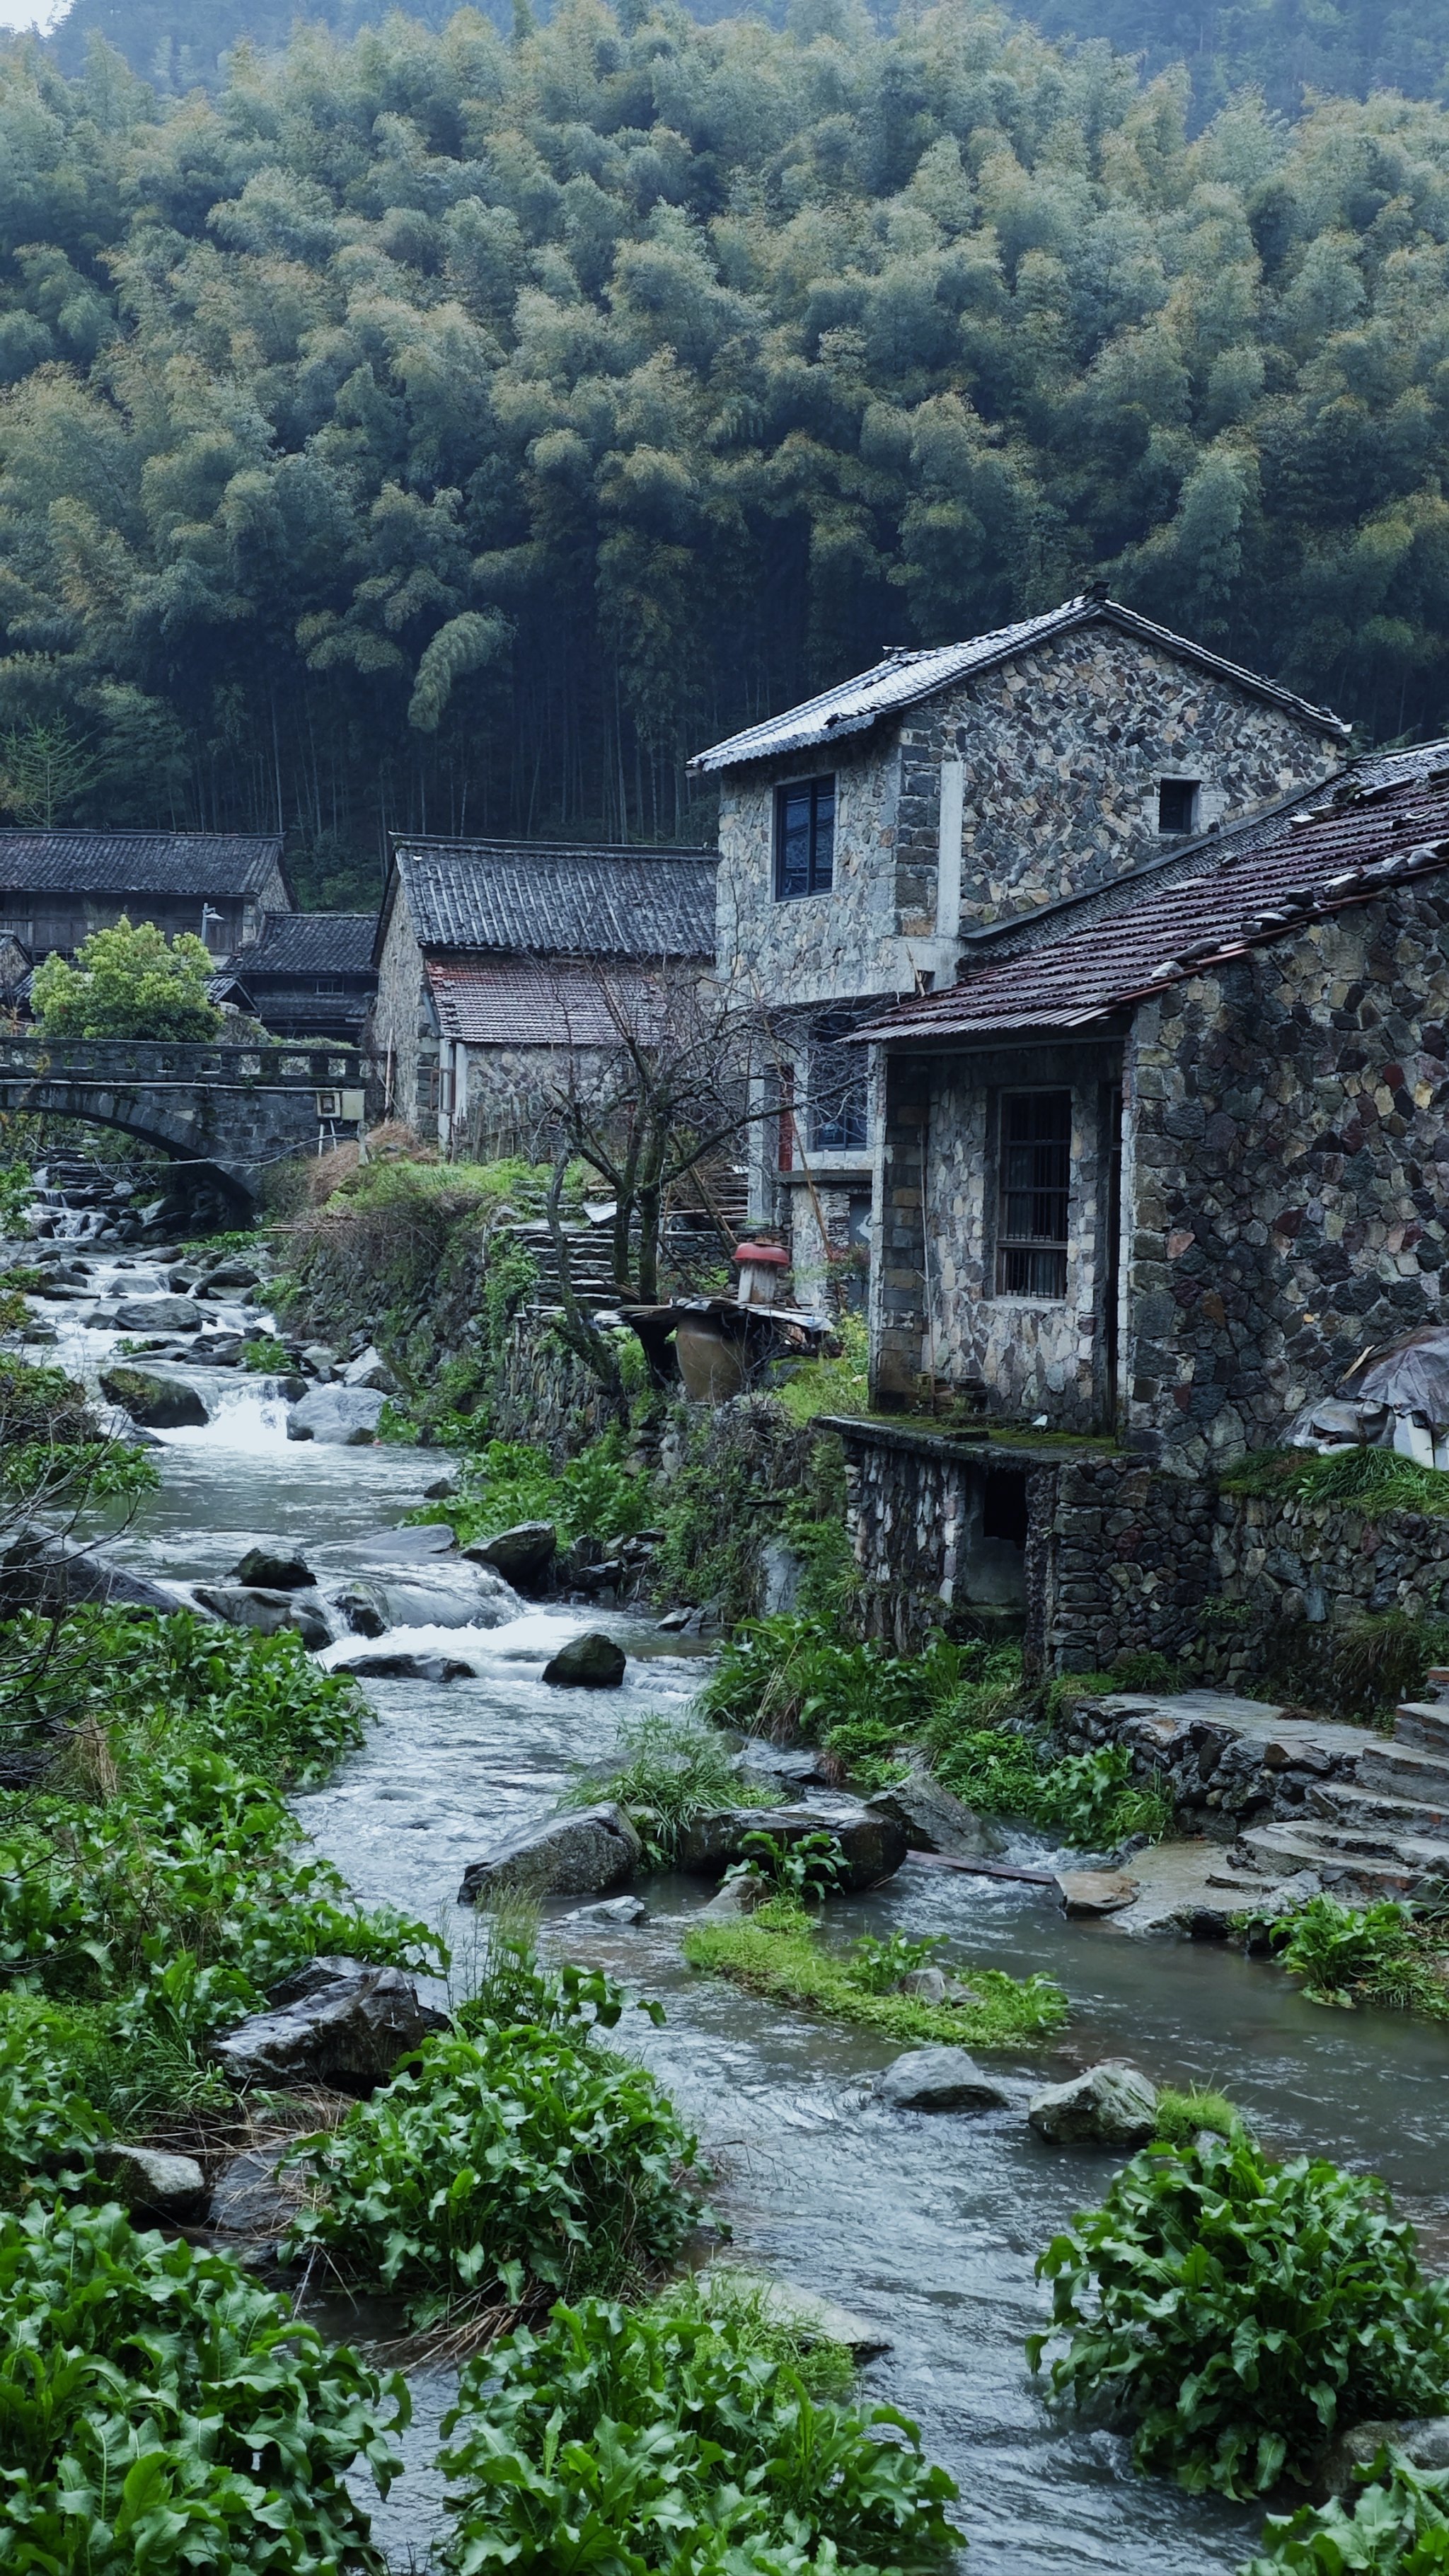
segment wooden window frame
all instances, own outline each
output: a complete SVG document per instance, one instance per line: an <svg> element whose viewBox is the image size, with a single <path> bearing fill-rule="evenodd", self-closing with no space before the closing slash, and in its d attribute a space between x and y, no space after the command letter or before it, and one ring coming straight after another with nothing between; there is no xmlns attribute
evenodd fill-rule
<svg viewBox="0 0 1449 2576"><path fill-rule="evenodd" d="M1072 1178L1073 1094L1065 1085L1005 1090L998 1097L995 1126L997 1147L995 1275L996 1295L1041 1304L1064 1304L1068 1291ZM1011 1133L1013 1127L1039 1129L1037 1133Z"/></svg>

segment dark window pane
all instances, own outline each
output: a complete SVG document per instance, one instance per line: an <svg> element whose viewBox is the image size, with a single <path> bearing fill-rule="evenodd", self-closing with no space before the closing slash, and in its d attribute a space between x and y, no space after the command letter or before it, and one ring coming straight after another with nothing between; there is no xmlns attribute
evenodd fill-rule
<svg viewBox="0 0 1449 2576"><path fill-rule="evenodd" d="M830 890L833 878L833 846L835 801L833 779L818 783L813 791L814 801L811 867L811 884L814 891Z"/></svg>
<svg viewBox="0 0 1449 2576"><path fill-rule="evenodd" d="M1064 1091L1006 1095L1001 1104L999 1180L997 1286L999 1293L1057 1300L1065 1295L1070 1181L1071 1095Z"/></svg>
<svg viewBox="0 0 1449 2576"><path fill-rule="evenodd" d="M1193 827L1197 782L1177 779L1162 779L1159 784L1159 805L1158 828L1163 833L1190 832Z"/></svg>
<svg viewBox="0 0 1449 2576"><path fill-rule="evenodd" d="M777 790L775 824L775 890L777 899L791 899L831 889L833 877L833 850L835 787L833 776Z"/></svg>

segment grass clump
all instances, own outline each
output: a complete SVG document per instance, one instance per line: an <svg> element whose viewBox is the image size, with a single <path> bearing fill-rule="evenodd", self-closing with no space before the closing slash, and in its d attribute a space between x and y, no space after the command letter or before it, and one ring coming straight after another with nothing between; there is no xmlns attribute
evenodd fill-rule
<svg viewBox="0 0 1449 2576"><path fill-rule="evenodd" d="M755 2319L661 2305L634 2313L590 2302L578 2308L557 2305L544 2332L518 2331L470 2366L444 2430L453 2442L442 2463L457 2493L457 2516L444 2561L459 2576L502 2566L537 2571L586 2566L630 2570L630 2576L789 2576L886 2568L911 2576L942 2566L961 2539L946 2517L958 2491L945 2471L924 2459L917 2427L893 2407L838 2404L812 2393L796 2361L763 2349Z"/></svg>
<svg viewBox="0 0 1449 2576"><path fill-rule="evenodd" d="M368 2518L343 2481L360 2464L384 2493L399 2465L389 2439L409 2417L402 2380L383 2386L347 2347L331 2347L226 2256L135 2231L116 2206L67 2213L36 2207L0 2218L0 2522L2 2562L44 2576L178 2576L203 2567L219 2576L296 2576L296 2571L379 2566L368 2540Z"/></svg>
<svg viewBox="0 0 1449 2576"><path fill-rule="evenodd" d="M851 2351L811 2319L808 2302L799 2303L770 2278L723 2263L704 2272L688 2274L657 2296L649 2312L658 2320L697 2322L723 2336L735 2353L792 2369L811 2398L849 2398L858 2377Z"/></svg>
<svg viewBox="0 0 1449 2576"><path fill-rule="evenodd" d="M695 1719L654 1712L644 1715L622 1727L609 1770L602 1776L595 1770L580 1778L565 1794L565 1806L584 1807L602 1800L615 1800L635 1818L651 1867L665 1869L675 1865L686 1829L699 1817L743 1805L766 1806L778 1803L778 1793L766 1786L743 1782L718 1731Z"/></svg>
<svg viewBox="0 0 1449 2576"><path fill-rule="evenodd" d="M1053 2326L1027 2339L1033 2369L1057 2336L1067 2344L1049 2365L1053 2392L1081 2402L1106 2400L1133 2427L1133 2464L1197 2492L1209 2489L1239 2499L1266 2493L1284 2476L1303 2482L1339 2428L1355 2421L1438 2413L1449 2373L1449 2284L1425 2281L1412 2228L1394 2218L1384 2186L1307 2157L1275 2164L1241 2131L1223 2142L1141 2153L1124 2166L1100 2210L1079 2217L1038 2259L1038 2274L1053 2284Z"/></svg>
<svg viewBox="0 0 1449 2576"><path fill-rule="evenodd" d="M1391 1450L1354 1445L1319 1454L1305 1449L1256 1451L1223 1473L1220 1487L1229 1494L1343 1504L1372 1519L1399 1509L1436 1517L1449 1516L1449 1475Z"/></svg>
<svg viewBox="0 0 1449 2576"><path fill-rule="evenodd" d="M1238 1926L1253 1943L1266 1944L1289 1974L1302 1978L1305 2001L1352 2010L1358 2005L1417 2012L1433 2019L1449 2019L1449 1958L1445 1949L1445 1922L1433 1913L1419 1919L1407 1905L1388 1899L1357 1909L1322 1893L1289 1914L1238 1917Z"/></svg>
<svg viewBox="0 0 1449 2576"><path fill-rule="evenodd" d="M1227 2097L1211 2089L1192 2088L1182 2091L1163 2086L1158 2095L1156 2115L1158 2141L1177 2147L1191 2147L1202 2131L1226 2140L1249 2134L1241 2113Z"/></svg>
<svg viewBox="0 0 1449 2576"><path fill-rule="evenodd" d="M825 1414L852 1418L869 1413L869 1340L864 1316L846 1311L835 1320L834 1337L841 1347L835 1355L799 1363L773 1392L790 1421L801 1428Z"/></svg>
<svg viewBox="0 0 1449 2576"><path fill-rule="evenodd" d="M1363 2576L1430 2576L1449 2567L1449 2472L1420 2471L1398 2447L1387 2444L1372 2462L1355 2473L1361 2483L1349 2500L1334 2498L1322 2507L1304 2507L1291 2516L1269 2516L1265 2523L1262 2550L1240 2572L1240 2576L1347 2576L1350 2570Z"/></svg>
<svg viewBox="0 0 1449 2576"><path fill-rule="evenodd" d="M878 1944L870 1942L858 1953L829 1949L819 1937L802 1908L778 1898L747 1920L696 1924L684 1935L683 1954L691 1968L728 1978L754 1992L868 2026L905 2042L944 2041L971 2047L998 2047L1038 2038L1059 2028L1068 2015L1065 1997L1054 1981L1040 1975L1017 1981L1001 1970L972 1969L969 1979L970 2002L932 2004L898 1992L879 1990Z"/></svg>

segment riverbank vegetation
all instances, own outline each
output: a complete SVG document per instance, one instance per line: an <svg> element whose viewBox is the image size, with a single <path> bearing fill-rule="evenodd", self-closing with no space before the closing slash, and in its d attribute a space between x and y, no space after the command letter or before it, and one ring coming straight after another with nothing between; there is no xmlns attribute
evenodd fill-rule
<svg viewBox="0 0 1449 2576"><path fill-rule="evenodd" d="M694 1922L683 1937L683 1957L698 1971L727 1978L753 1992L859 2024L906 2043L945 2042L968 2047L1004 2047L1039 2039L1057 2031L1067 2017L1067 2000L1053 1980L1037 1975L1018 1980L1001 1971L970 1966L957 1972L965 1991L961 2002L932 2003L881 1985L878 1944L869 1937L844 1950L827 1941L819 1920L798 1903L778 1897L752 1915L737 1921Z"/></svg>
<svg viewBox="0 0 1449 2576"><path fill-rule="evenodd" d="M1303 1980L1302 1991L1306 2001L1344 2009L1367 2005L1449 2021L1449 1923L1439 1902L1418 1906L1387 1899L1355 1907L1322 1893L1297 1907L1269 1915L1249 1913L1237 1919L1237 1927L1252 1948L1267 1949L1286 1972Z"/></svg>
<svg viewBox="0 0 1449 2576"><path fill-rule="evenodd" d="M1053 2325L1027 2341L1033 2369L1064 2338L1048 2367L1052 2392L1079 2405L1106 2403L1131 2430L1134 2466L1173 2479L1188 2489L1244 2499L1269 2493L1282 2479L1305 2483L1337 2430L1357 2422L1438 2414L1449 2379L1449 2284L1424 2278L1412 2226L1395 2218L1384 2186L1314 2158L1275 2162L1242 2130L1232 2138L1148 2149L1129 2160L1097 2212L1079 2216L1040 2257L1037 2274L1053 2286Z"/></svg>

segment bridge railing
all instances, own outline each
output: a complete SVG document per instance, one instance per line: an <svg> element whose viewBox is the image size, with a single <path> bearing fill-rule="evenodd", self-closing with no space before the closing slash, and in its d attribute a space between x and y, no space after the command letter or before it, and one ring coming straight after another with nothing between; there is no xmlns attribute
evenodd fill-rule
<svg viewBox="0 0 1449 2576"><path fill-rule="evenodd" d="M372 1067L360 1049L343 1045L307 1047L281 1042L266 1046L0 1036L0 1079L67 1080L109 1083L216 1085L306 1092L363 1086Z"/></svg>

